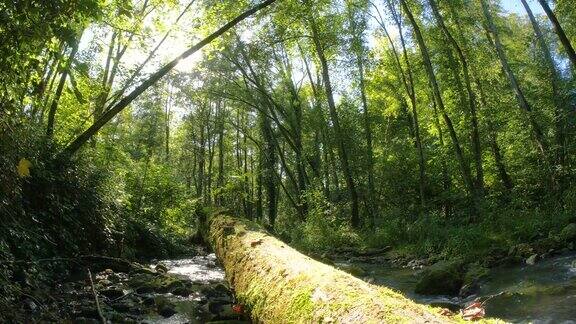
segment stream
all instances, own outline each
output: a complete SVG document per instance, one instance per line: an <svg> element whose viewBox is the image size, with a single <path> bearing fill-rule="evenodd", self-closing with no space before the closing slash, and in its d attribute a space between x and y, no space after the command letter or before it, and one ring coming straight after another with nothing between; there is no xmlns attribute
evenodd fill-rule
<svg viewBox="0 0 576 324"><path fill-rule="evenodd" d="M171 260L165 260L158 263L166 266L168 270L167 273L191 282L193 286L202 287L210 287L210 289L196 289L188 296L178 296L174 294L165 295L174 306L175 314L169 317L155 316L147 318L146 323L172 324L183 323L202 323L223 321L227 323L249 323L249 321L243 321L232 309L233 297L228 290L225 278L224 270L219 266L215 253L199 255L190 258ZM216 314L216 316L207 316L201 313L209 313ZM153 263L150 267L154 267Z"/></svg>
<svg viewBox="0 0 576 324"><path fill-rule="evenodd" d="M419 271L408 268L400 268L377 264L357 262L336 262L337 266L353 265L362 268L366 273L362 278L376 284L392 288L402 293L411 299L420 303L443 306L463 306L479 297L483 299L494 296L485 303L486 316L496 318L515 323L576 323L576 254L570 254L542 260L534 265L522 265L502 267L491 269L489 275L479 282L479 289L477 293L465 298L445 296L425 296L414 293L414 288L418 280Z"/></svg>
<svg viewBox="0 0 576 324"><path fill-rule="evenodd" d="M385 286L399 291L411 299L421 303L445 307L459 308L478 298L484 299L494 295L485 304L487 317L499 318L513 323L576 323L576 253L542 260L534 265L521 265L493 268L485 279L480 281L477 293L465 298L435 295L431 296L420 295L413 292L418 279L419 270L394 267L389 265L359 262L336 262L336 266L354 265L366 271L363 278L377 285ZM199 284L203 284L224 282L224 272L218 265L214 254L186 259L161 261L170 268L169 273L179 275ZM199 301L198 296L192 295L186 298L175 298L178 313L167 319L150 319L155 323L183 323L190 319L194 305Z"/></svg>

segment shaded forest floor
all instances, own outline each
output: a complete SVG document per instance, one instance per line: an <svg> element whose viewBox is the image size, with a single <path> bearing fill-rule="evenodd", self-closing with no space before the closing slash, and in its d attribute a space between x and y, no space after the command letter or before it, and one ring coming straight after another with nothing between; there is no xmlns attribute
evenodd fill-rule
<svg viewBox="0 0 576 324"><path fill-rule="evenodd" d="M194 255L176 262L160 262L156 261L148 266L122 259L96 256L45 260L36 264L18 265L19 280L10 286L18 292L18 298L9 299L4 295L3 303L11 311L3 311L0 318L3 322L12 323L61 322L86 323L156 323L168 318L173 322L200 323L209 323L215 321L234 321L238 323L250 323L242 312L233 308L234 296L224 279L223 270L216 265L214 255L208 255L203 248L191 246L190 250ZM68 269L60 272L51 270L56 263Z"/></svg>

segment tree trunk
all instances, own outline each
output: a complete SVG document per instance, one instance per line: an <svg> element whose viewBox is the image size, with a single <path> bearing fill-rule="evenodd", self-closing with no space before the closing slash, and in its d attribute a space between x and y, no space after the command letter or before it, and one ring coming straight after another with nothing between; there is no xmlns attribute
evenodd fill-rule
<svg viewBox="0 0 576 324"><path fill-rule="evenodd" d="M484 175L482 163L482 159L479 127L478 122L476 97L472 88L472 84L467 60L462 49L445 24L442 16L438 8L435 0L429 0L433 13L439 25L452 46L456 52L460 61L462 68L468 101L471 129L472 146L476 169L476 187L478 197L484 197ZM459 88L462 87L457 70L457 66L453 66L453 67ZM461 89L458 90L462 93Z"/></svg>
<svg viewBox="0 0 576 324"><path fill-rule="evenodd" d="M370 223L370 227L374 228L376 210L375 205L374 166L374 157L372 141L372 134L370 113L366 93L366 89L364 73L364 62L365 50L364 50L362 34L365 31L360 29L358 19L354 14L354 9L349 5L347 8L350 27L352 36L351 47L354 57L358 74L359 87L363 112L364 133L366 144L366 151L367 167L366 172L368 183L368 193L364 199ZM364 19L362 16L360 19Z"/></svg>
<svg viewBox="0 0 576 324"><path fill-rule="evenodd" d="M352 176L352 172L349 163L348 153L346 149L342 131L334 100L332 87L329 74L328 63L325 56L323 45L321 44L319 32L313 13L310 13L309 18L313 41L321 66L323 81L327 98L330 116L334 129L338 148L338 152L342 169L349 192L351 204L351 213L350 222L353 227L358 228L360 225L360 221L358 199L357 189Z"/></svg>
<svg viewBox="0 0 576 324"><path fill-rule="evenodd" d="M217 107L218 115L217 113L218 133L218 170L217 187L221 189L224 185L224 115L223 111L224 109L221 102L218 102ZM221 198L218 198L217 203L221 206L223 202Z"/></svg>
<svg viewBox="0 0 576 324"><path fill-rule="evenodd" d="M569 58L572 63L573 68L576 69L576 53L573 47L565 33L556 16L552 10L549 6L546 0L538 0L552 24Z"/></svg>
<svg viewBox="0 0 576 324"><path fill-rule="evenodd" d="M547 150L544 135L534 116L532 109L519 85L515 75L510 66L505 52L491 14L486 0L480 0L485 18L490 32L494 38L494 45L503 68L515 93L519 106L526 114L530 125L532 129L532 133L537 147L545 162L548 163Z"/></svg>
<svg viewBox="0 0 576 324"><path fill-rule="evenodd" d="M54 131L55 117L58 106L59 101L61 96L69 73L75 56L78 50L79 44L82 36L82 32L77 40L75 40L73 45L72 45L70 54L67 61L66 66L62 72L61 77L51 104L48 115L46 134L48 138L52 138Z"/></svg>
<svg viewBox="0 0 576 324"><path fill-rule="evenodd" d="M421 212L426 211L426 200L425 193L426 181L425 160L421 136L417 106L416 96L413 79L412 68L409 58L403 33L402 23L401 22L400 17L390 1L391 0L386 0L387 5L392 14L394 20L398 29L400 41L402 46L403 56L407 69L406 74L404 71L392 39L387 30L385 23L382 22L381 25L392 47L392 49L406 92L410 99L413 123L415 145L416 145L418 155L419 171L419 185L420 207Z"/></svg>
<svg viewBox="0 0 576 324"><path fill-rule="evenodd" d="M270 119L260 113L259 120L260 118L260 129L264 141L263 150L263 157L262 162L263 166L262 173L262 180L263 180L266 192L266 197L268 209L268 216L269 224L272 229L274 228L277 212L277 204L276 173L276 146L273 139L274 134L271 125Z"/></svg>
<svg viewBox="0 0 576 324"><path fill-rule="evenodd" d="M342 271L314 260L298 252L279 240L271 236L255 223L230 217L220 213L212 215L203 223L202 232L223 265L228 279L240 303L250 310L250 316L255 323L324 323L328 322L341 323L381 323L406 322L429 323L449 323L454 322L453 318L441 316L438 311L426 306L417 304L391 289L370 284Z"/></svg>
<svg viewBox="0 0 576 324"><path fill-rule="evenodd" d="M497 134L491 125L490 120L488 120L488 124L490 124L488 131L490 137L489 142L502 184L503 184L507 191L511 191L514 185L507 171L500 148L497 142ZM488 106L485 93L479 79L475 78L475 82L479 91L479 96L480 102L485 109L489 107Z"/></svg>
<svg viewBox="0 0 576 324"><path fill-rule="evenodd" d="M453 146L455 154L459 164L463 180L470 195L472 197L475 209L475 213L478 214L480 210L480 201L474 186L469 166L464 156L455 130L451 120L446 111L439 87L434 72L430 58L429 53L417 23L405 0L401 0L401 4L413 27L414 33L421 52L424 63L432 89L434 95L435 101L448 129Z"/></svg>
<svg viewBox="0 0 576 324"><path fill-rule="evenodd" d="M521 0L522 3L528 15L534 30L537 42L548 67L549 77L551 81L552 93L555 111L555 128L556 146L555 150L556 156L556 163L560 165L564 165L565 151L565 136L564 132L565 116L563 109L565 102L562 94L560 90L560 76L553 59L551 53L544 36L536 19L531 9L526 0Z"/></svg>
<svg viewBox="0 0 576 324"><path fill-rule="evenodd" d="M135 99L150 87L171 71L179 62L193 54L235 26L246 18L251 16L260 10L273 4L276 0L266 0L247 10L230 21L220 28L191 47L179 56L162 67L145 80L131 92L109 109L96 121L65 148L62 153L62 157L68 157L74 154L108 122L131 103Z"/></svg>

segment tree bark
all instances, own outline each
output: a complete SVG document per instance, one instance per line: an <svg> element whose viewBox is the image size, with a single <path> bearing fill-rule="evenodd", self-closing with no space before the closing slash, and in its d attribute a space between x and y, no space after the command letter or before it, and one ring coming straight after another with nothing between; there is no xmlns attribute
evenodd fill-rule
<svg viewBox="0 0 576 324"><path fill-rule="evenodd" d="M414 33L421 52L424 63L432 89L437 106L448 129L456 157L458 161L463 180L470 195L472 197L475 209L475 213L478 214L480 208L479 204L480 202L475 189L471 174L470 168L465 158L461 148L459 140L451 120L446 111L438 83L431 62L429 53L419 27L405 0L401 0L401 4L413 27Z"/></svg>
<svg viewBox="0 0 576 324"><path fill-rule="evenodd" d="M53 135L54 131L55 117L60 99L69 73L72 65L73 60L77 53L82 33L77 40L75 40L70 52L66 66L62 72L59 83L58 85L49 110L47 123L46 136L51 139Z"/></svg>
<svg viewBox="0 0 576 324"><path fill-rule="evenodd" d="M228 279L240 303L250 310L250 316L254 322L263 323L386 323L391 322L446 323L454 322L453 318L441 316L438 310L417 304L391 289L370 284L332 267L314 260L298 252L279 240L271 236L255 223L230 217L221 213L212 215L203 223L202 232L223 265Z"/></svg>
<svg viewBox="0 0 576 324"><path fill-rule="evenodd" d="M352 175L352 171L350 167L348 153L346 149L342 131L333 95L332 85L330 80L328 63L324 53L324 49L320 40L320 36L317 24L313 13L309 13L309 20L314 44L321 66L323 81L328 103L330 117L334 128L342 170L349 192L351 204L351 213L350 222L353 228L358 228L360 225L360 221L358 199L357 189Z"/></svg>
<svg viewBox="0 0 576 324"><path fill-rule="evenodd" d="M556 146L555 150L556 156L556 163L563 166L565 155L565 136L564 132L565 114L563 110L564 102L563 95L560 90L560 76L553 59L551 53L544 36L536 19L529 5L526 0L521 0L531 22L536 37L536 41L540 48L543 56L548 66L549 77L551 81L552 93L555 111L555 128Z"/></svg>
<svg viewBox="0 0 576 324"><path fill-rule="evenodd" d="M498 31L493 21L492 15L486 0L480 0L482 7L482 9L488 25L488 29L494 38L494 45L501 64L515 93L516 98L520 107L526 114L530 125L532 129L532 134L538 149L545 162L548 163L547 149L544 135L534 116L532 109L525 96L517 80L515 75L510 66L503 46L500 39Z"/></svg>
<svg viewBox="0 0 576 324"><path fill-rule="evenodd" d="M569 58L572 63L573 68L576 69L576 53L573 47L565 33L556 16L548 4L546 0L538 0L552 24Z"/></svg>

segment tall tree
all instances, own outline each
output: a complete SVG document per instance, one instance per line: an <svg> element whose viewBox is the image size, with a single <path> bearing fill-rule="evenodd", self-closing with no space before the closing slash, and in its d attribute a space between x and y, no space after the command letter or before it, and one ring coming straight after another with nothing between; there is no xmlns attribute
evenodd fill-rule
<svg viewBox="0 0 576 324"><path fill-rule="evenodd" d="M538 0L552 24L565 50L568 57L572 63L573 68L576 69L576 52L574 49L556 16L548 4L547 0Z"/></svg>
<svg viewBox="0 0 576 324"><path fill-rule="evenodd" d="M494 39L493 43L502 66L513 90L520 108L524 111L530 125L534 140L541 155L546 163L548 163L547 147L544 134L540 126L537 122L531 106L527 100L515 74L510 66L508 59L501 41L500 36L493 19L490 9L486 0L480 0L484 16L490 33Z"/></svg>
<svg viewBox="0 0 576 324"><path fill-rule="evenodd" d="M74 154L105 125L120 112L129 105L135 99L167 74L182 60L193 54L235 26L242 21L260 10L269 6L275 2L275 0L266 0L242 13L194 45L177 57L159 69L127 95L121 99L118 103L111 107L97 120L87 129L77 137L64 149L63 154L69 156Z"/></svg>
<svg viewBox="0 0 576 324"><path fill-rule="evenodd" d="M314 45L321 67L323 82L328 103L329 113L334 129L342 171L347 185L351 204L351 213L350 222L352 226L356 228L360 226L360 220L358 198L358 194L349 161L348 151L347 151L339 118L336 108L332 86L330 78L329 68L321 38L320 31L315 17L314 8L308 5L308 20L312 34L312 38Z"/></svg>
<svg viewBox="0 0 576 324"><path fill-rule="evenodd" d="M521 0L534 30L536 41L541 51L547 66L548 74L551 81L553 101L554 102L555 114L554 118L556 127L555 131L556 139L556 146L555 150L556 156L556 162L561 166L564 162L565 151L564 118L565 115L563 107L565 104L561 91L560 76L546 40L536 19L529 5L526 0Z"/></svg>
<svg viewBox="0 0 576 324"><path fill-rule="evenodd" d="M482 162L482 153L480 141L480 135L478 122L476 97L472 87L472 83L469 68L468 61L462 49L444 22L444 20L439 10L435 0L429 0L430 5L437 22L451 45L457 54L462 68L468 101L469 111L471 123L471 130L472 146L476 169L476 190L479 192L476 194L482 197L484 193L484 174ZM456 72L456 66L452 67Z"/></svg>
<svg viewBox="0 0 576 324"><path fill-rule="evenodd" d="M403 9L411 23L423 60L434 97L435 102L437 106L449 132L455 154L459 164L462 177L468 191L473 200L476 214L478 213L480 208L480 198L477 191L475 189L469 165L466 160L463 152L455 129L454 128L451 118L449 117L444 105L444 101L436 78L430 57L429 52L417 22L405 0L400 0Z"/></svg>
<svg viewBox="0 0 576 324"><path fill-rule="evenodd" d="M374 219L376 210L374 205L375 201L374 170L373 166L374 162L374 156L372 140L372 131L371 120L366 92L365 77L365 62L366 50L364 44L363 34L366 27L366 12L367 8L358 8L358 4L347 2L347 8L351 37L351 42L350 47L353 54L358 74L358 80L361 100L363 111L363 117L366 146L367 166L368 191L366 197L367 210L371 224L374 224Z"/></svg>

